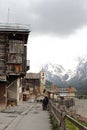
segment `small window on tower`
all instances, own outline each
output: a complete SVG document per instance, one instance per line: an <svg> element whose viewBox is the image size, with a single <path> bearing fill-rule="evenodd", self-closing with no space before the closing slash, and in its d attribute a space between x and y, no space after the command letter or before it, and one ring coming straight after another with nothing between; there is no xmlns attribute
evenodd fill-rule
<svg viewBox="0 0 87 130"><path fill-rule="evenodd" d="M42 76L44 76L44 73L42 73Z"/></svg>

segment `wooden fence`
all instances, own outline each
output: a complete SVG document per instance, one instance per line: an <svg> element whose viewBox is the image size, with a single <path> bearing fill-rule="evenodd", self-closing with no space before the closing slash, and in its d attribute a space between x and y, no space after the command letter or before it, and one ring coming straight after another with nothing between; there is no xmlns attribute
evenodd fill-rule
<svg viewBox="0 0 87 130"><path fill-rule="evenodd" d="M56 106L52 101L49 101L49 110L52 115L52 117L53 115L56 120L58 124L59 127L60 125L60 130L67 130L65 122L66 117L67 119L68 120L74 125L78 128L80 129L78 130L87 130L87 127L84 126L77 121L73 118L71 116L67 115L65 111L62 111L57 107Z"/></svg>

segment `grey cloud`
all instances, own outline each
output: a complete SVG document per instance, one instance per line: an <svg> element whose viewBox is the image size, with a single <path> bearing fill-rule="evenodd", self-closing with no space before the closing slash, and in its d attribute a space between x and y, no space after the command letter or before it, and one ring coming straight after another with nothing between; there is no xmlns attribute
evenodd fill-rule
<svg viewBox="0 0 87 130"><path fill-rule="evenodd" d="M9 6L10 10L10 21L13 22L26 23L31 25L32 31L33 32L43 34L43 33L47 34L66 35L73 33L75 30L80 28L86 25L87 25L87 8L86 10L87 4L87 0L18 0L20 1L16 0L12 1L13 0L6 0L9 1L5 4L4 5L5 0L0 0L2 1L2 5L0 5L0 17L1 21L7 20L3 18L6 14L7 9Z"/></svg>
<svg viewBox="0 0 87 130"><path fill-rule="evenodd" d="M38 19L36 19L36 26L34 23L34 27L36 31L38 30L41 34L41 32L48 33L57 33L61 35L64 35L72 33L72 32L81 27L87 24L87 14L85 9L84 11L84 7L85 3L87 6L87 2L82 0L56 0L52 1L48 0L48 1L41 3L40 3L39 7L38 5L34 11L37 15L38 13Z"/></svg>

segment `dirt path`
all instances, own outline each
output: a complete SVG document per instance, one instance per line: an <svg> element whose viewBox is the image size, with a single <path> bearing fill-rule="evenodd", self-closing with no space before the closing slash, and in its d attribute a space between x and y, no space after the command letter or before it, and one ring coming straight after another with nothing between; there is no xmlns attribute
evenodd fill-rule
<svg viewBox="0 0 87 130"><path fill-rule="evenodd" d="M76 113L83 116L87 118L87 99L75 99L75 105Z"/></svg>

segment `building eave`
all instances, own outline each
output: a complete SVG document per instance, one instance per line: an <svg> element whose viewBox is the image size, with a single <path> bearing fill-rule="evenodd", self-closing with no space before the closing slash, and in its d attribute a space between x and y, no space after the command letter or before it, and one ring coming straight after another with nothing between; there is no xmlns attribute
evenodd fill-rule
<svg viewBox="0 0 87 130"><path fill-rule="evenodd" d="M0 24L0 32L22 32L29 33L30 31L29 26L25 25L17 24L12 24L8 23L10 24L6 23L8 24Z"/></svg>

